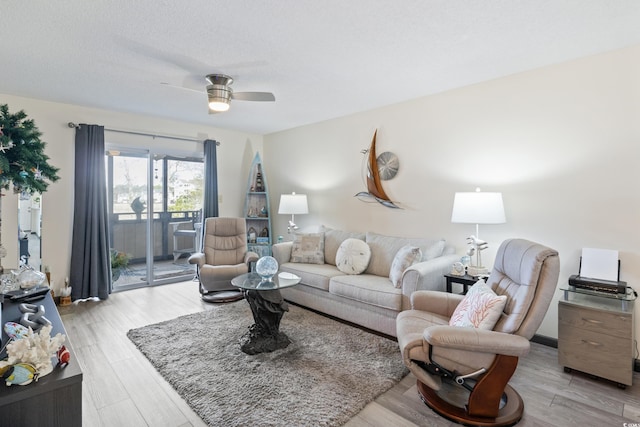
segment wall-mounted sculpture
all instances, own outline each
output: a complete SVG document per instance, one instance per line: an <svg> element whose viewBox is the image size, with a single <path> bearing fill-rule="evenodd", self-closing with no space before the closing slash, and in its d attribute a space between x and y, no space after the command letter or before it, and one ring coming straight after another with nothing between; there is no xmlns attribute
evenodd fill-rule
<svg viewBox="0 0 640 427"><path fill-rule="evenodd" d="M374 200L386 207L399 209L399 207L393 202L389 198L382 187L381 181L392 179L397 173L399 166L398 158L393 153L384 152L377 158L375 148L377 131L376 129L369 149L363 149L362 153L366 155L367 166L364 178L368 191L359 192L355 196L364 201L370 201Z"/></svg>

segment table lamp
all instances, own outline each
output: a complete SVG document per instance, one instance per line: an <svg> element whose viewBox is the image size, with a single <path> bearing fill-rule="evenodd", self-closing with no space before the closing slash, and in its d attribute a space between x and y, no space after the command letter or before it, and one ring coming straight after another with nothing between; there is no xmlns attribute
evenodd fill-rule
<svg viewBox="0 0 640 427"><path fill-rule="evenodd" d="M288 233L292 233L299 228L295 223L295 214L308 214L307 196L303 194L297 194L294 192L291 194L283 194L281 195L278 213L281 214L291 214L291 219L288 224Z"/></svg>
<svg viewBox="0 0 640 427"><path fill-rule="evenodd" d="M470 265L467 270L468 274L474 276L484 275L488 273L488 269L482 265L481 256L481 251L488 247L488 243L479 237L479 224L498 224L505 223L506 221L502 197L502 193L492 192L481 192L479 188L474 192L456 192L455 194L451 219L451 223L472 223L476 224L476 233L467 239L467 243L471 246L467 255L476 255L476 259L475 264Z"/></svg>

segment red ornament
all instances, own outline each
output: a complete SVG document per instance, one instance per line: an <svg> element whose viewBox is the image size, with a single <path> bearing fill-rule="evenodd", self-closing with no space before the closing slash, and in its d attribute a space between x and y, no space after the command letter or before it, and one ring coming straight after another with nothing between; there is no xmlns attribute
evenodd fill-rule
<svg viewBox="0 0 640 427"><path fill-rule="evenodd" d="M65 366L69 363L70 359L70 353L63 344L58 350L56 354L58 359L59 365L61 366Z"/></svg>

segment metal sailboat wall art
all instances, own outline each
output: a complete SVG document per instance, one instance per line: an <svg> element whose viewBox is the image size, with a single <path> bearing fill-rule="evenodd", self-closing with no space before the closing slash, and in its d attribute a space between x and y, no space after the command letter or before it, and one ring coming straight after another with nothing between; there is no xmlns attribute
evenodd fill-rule
<svg viewBox="0 0 640 427"><path fill-rule="evenodd" d="M354 196L364 201L375 201L389 208L401 209L393 202L392 202L384 190L381 183L380 168L376 154L376 143L377 129L374 133L370 147L361 151L366 155L367 163L365 181L368 191L359 192ZM398 169L397 158L393 154L385 152L392 159L388 159L385 155L385 161L388 161L385 167L392 171L394 176Z"/></svg>

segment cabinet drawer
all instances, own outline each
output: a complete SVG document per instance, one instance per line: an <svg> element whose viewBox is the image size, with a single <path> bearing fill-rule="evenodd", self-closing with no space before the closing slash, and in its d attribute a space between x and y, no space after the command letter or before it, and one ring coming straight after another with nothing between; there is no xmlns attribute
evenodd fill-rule
<svg viewBox="0 0 640 427"><path fill-rule="evenodd" d="M559 323L586 330L624 338L629 338L632 334L632 316L629 314L624 314L582 307L578 307L566 304L561 301L559 305Z"/></svg>
<svg viewBox="0 0 640 427"><path fill-rule="evenodd" d="M572 327L562 323L559 328L558 349L559 363L564 366L605 378L624 384L631 385L633 370L633 349L632 340L628 338L622 338L603 333Z"/></svg>

